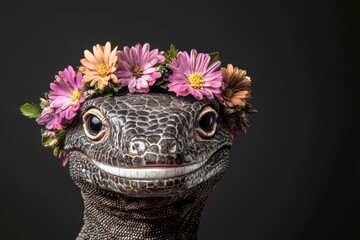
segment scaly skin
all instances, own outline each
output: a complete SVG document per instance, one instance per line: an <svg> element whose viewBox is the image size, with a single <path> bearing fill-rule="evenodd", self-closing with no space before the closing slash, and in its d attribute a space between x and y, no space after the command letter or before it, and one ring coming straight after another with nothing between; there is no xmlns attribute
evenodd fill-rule
<svg viewBox="0 0 360 240"><path fill-rule="evenodd" d="M131 94L114 97L100 97L87 100L81 107L81 116L70 128L65 141L65 148L68 154L70 167L70 175L80 189L84 200L84 224L77 240L90 239L196 239L202 209L213 189L224 173L229 159L229 151L232 143L229 132L220 116L216 119L216 130L213 136L204 137L199 131L199 114L210 109L215 112L219 112L219 105L217 101L205 99L201 102L192 98L176 97L170 94L151 93L147 94ZM86 115L89 110L94 108L99 110L103 116L103 129L105 133L101 139L91 140L86 132ZM166 170L179 169L184 166L197 166L196 169L174 176ZM131 173L125 177L117 172L109 172L119 168ZM154 175L148 175L148 171L155 168L159 171ZM146 175L137 175L138 169L146 171Z"/></svg>

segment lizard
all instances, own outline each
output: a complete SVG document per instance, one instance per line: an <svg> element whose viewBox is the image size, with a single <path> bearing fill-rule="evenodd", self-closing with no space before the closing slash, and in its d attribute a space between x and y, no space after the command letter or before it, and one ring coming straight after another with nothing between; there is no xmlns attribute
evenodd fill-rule
<svg viewBox="0 0 360 240"><path fill-rule="evenodd" d="M79 116L71 125L66 136L64 148L69 160L69 171L71 177L80 190L84 204L84 224L76 240L95 239L197 239L200 219L204 205L216 185L222 179L228 164L232 140L228 129L220 113L219 101L207 99L199 101L191 97L177 97L173 94L155 93L146 94L129 94L113 97L102 96L86 100L81 106Z"/></svg>

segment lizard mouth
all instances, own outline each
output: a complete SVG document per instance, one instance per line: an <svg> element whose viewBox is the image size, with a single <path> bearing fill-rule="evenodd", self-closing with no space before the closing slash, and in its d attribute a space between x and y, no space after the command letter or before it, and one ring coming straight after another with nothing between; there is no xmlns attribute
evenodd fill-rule
<svg viewBox="0 0 360 240"><path fill-rule="evenodd" d="M156 197L173 196L183 191L194 187L212 177L224 172L226 168L230 150L230 145L225 145L210 153L205 155L198 161L193 163L174 165L176 164L151 164L139 166L115 166L99 161L76 149L67 148L67 153L69 157L72 176L76 182L83 183L83 180L97 187L113 192L118 192L133 197ZM79 173L81 177L78 179Z"/></svg>
<svg viewBox="0 0 360 240"><path fill-rule="evenodd" d="M117 176L122 178L139 179L159 179L172 178L182 176L192 172L202 167L206 162L206 160L192 164L182 165L183 166L165 165L160 165L141 167L118 167L109 165L93 160L91 161L101 170L109 174Z"/></svg>

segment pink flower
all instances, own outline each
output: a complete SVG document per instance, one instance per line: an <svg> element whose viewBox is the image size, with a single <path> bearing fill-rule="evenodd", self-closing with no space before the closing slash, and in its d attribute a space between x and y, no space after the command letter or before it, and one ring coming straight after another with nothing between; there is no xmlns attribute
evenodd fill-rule
<svg viewBox="0 0 360 240"><path fill-rule="evenodd" d="M43 110L40 117L35 120L39 123L37 124L45 125L47 129L54 129L61 130L62 128L61 119L58 114L55 114L55 110L49 106L48 106L43 109Z"/></svg>
<svg viewBox="0 0 360 240"><path fill-rule="evenodd" d="M70 65L68 67L58 73L60 79L56 80L49 85L52 91L49 95L50 103L50 107L56 110L56 114L61 120L61 124L65 125L69 124L76 115L81 103L85 101L83 90L83 81L81 73L75 73L74 69Z"/></svg>
<svg viewBox="0 0 360 240"><path fill-rule="evenodd" d="M159 67L156 66L157 64L165 61L165 57L163 56L163 52L159 52L158 49L150 50L150 46L147 42L143 45L139 44L130 48L126 46L123 50L118 52L118 71L115 73L119 80L121 85L127 85L131 93L135 92L144 93L149 92L149 86L151 86L155 83L156 79L161 77L161 73L159 71Z"/></svg>
<svg viewBox="0 0 360 240"><path fill-rule="evenodd" d="M63 168L64 166L65 168L69 160L67 155L64 155L62 163Z"/></svg>
<svg viewBox="0 0 360 240"><path fill-rule="evenodd" d="M40 117L36 121L40 124L44 124L48 130L55 129L60 130L70 124L76 115L81 103L85 101L83 90L83 84L82 77L81 73L76 74L74 70L70 65L68 67L58 73L59 78L49 85L52 91L49 95L49 100L43 101L44 109L43 109Z"/></svg>
<svg viewBox="0 0 360 240"><path fill-rule="evenodd" d="M220 97L222 85L222 81L221 70L215 71L221 65L220 61L216 61L209 66L210 60L209 54L200 53L198 54L195 50L191 50L190 57L187 52L179 52L176 59L174 59L172 63L168 66L172 69L173 74L169 76L169 91L175 92L177 96L186 96L189 94L193 95L197 100L202 100L204 95L205 96L210 99L214 99L214 95Z"/></svg>
<svg viewBox="0 0 360 240"><path fill-rule="evenodd" d="M53 131L49 130L45 130L42 134L42 136L46 137L50 137L55 138L56 137L56 133Z"/></svg>

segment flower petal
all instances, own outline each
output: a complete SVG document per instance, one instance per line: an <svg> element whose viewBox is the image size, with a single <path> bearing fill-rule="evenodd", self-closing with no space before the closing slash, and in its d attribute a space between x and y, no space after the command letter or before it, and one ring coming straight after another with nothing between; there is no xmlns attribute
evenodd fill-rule
<svg viewBox="0 0 360 240"><path fill-rule="evenodd" d="M101 63L98 61L97 60L93 54L88 50L85 50L84 53L85 58L90 62L95 65L97 65Z"/></svg>

